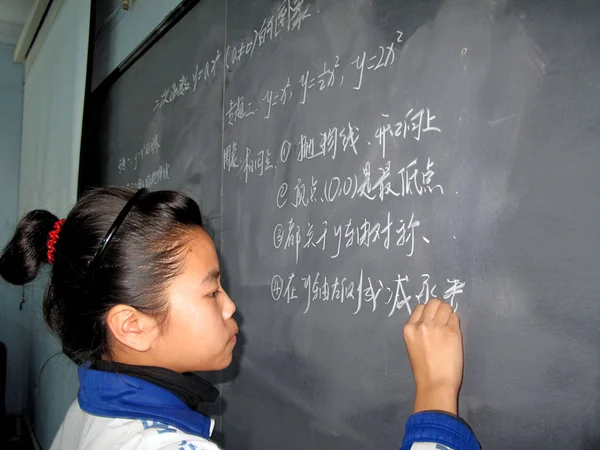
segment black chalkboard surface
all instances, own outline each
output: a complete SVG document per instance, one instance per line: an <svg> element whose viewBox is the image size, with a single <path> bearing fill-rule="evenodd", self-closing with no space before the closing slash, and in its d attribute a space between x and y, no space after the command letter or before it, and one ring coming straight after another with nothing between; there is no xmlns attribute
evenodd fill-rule
<svg viewBox="0 0 600 450"><path fill-rule="evenodd" d="M600 449L600 181L600 1L439 0L203 0L194 7L98 98L94 174L102 183L182 189L193 195L210 218L231 297L237 302L244 336L233 368L222 376L222 443L229 449L398 449L412 404L413 382L400 331L412 308L432 295L443 298L461 313L466 357L460 409L486 449Z"/></svg>

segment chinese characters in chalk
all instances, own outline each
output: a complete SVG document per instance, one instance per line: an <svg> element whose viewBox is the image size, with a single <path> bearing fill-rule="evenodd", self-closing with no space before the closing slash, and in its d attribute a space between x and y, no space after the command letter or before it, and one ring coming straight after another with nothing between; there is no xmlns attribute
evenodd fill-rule
<svg viewBox="0 0 600 450"><path fill-rule="evenodd" d="M145 144L131 156L127 157L124 156L119 158L117 164L119 175L123 175L129 177L131 172L137 177L136 181L124 183L125 186L138 189L143 188L151 188L156 186L165 181L170 179L170 167L169 163L155 163L159 160L161 146L159 136L155 135L150 139ZM144 173L139 173L142 169L141 163L144 162ZM148 166L152 168L149 171ZM143 161L149 161L148 163Z"/></svg>
<svg viewBox="0 0 600 450"><path fill-rule="evenodd" d="M220 50L216 50L213 57L208 60L197 63L191 73L181 75L179 79L164 87L160 94L154 101L153 111L157 111L174 102L188 93L188 91L195 92L204 84L214 80L219 72L219 66L225 65L225 69L228 70L246 60L250 60L257 50L266 44L276 39L283 33L290 33L300 30L304 22L312 16L310 3L304 0L285 0L279 4L275 13L262 21L260 28L253 30L251 37L238 44L227 46L223 56ZM238 103L239 99L233 102ZM249 105L248 110L252 110Z"/></svg>
<svg viewBox="0 0 600 450"><path fill-rule="evenodd" d="M437 290L452 307L457 310L459 297L464 291L466 283L456 278L446 280L439 286L433 283L429 274L422 274L420 279L412 280L406 275L397 274L394 278L386 281L367 274L362 270L354 276L328 276L319 272L302 275L298 275L294 272L285 275L276 273L271 279L271 298L277 302L282 301L286 303L299 303L304 306L303 313L307 314L314 303L334 302L340 306L347 305L353 310L353 314L358 314L365 309L374 314L378 309L383 309L388 317L392 317L398 310L405 309L409 315L416 304L426 303L429 299L438 295Z"/></svg>

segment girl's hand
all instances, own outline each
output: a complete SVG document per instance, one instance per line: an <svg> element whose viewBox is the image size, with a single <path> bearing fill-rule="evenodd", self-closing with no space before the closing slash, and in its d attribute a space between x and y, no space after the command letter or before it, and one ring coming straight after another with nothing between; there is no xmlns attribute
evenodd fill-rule
<svg viewBox="0 0 600 450"><path fill-rule="evenodd" d="M431 299L425 305L419 304L412 313L403 330L403 334L413 372L416 388L416 394L414 412L430 410L444 411L457 415L458 395L462 381L463 371L463 354L462 337L459 318L450 305L437 299Z"/></svg>

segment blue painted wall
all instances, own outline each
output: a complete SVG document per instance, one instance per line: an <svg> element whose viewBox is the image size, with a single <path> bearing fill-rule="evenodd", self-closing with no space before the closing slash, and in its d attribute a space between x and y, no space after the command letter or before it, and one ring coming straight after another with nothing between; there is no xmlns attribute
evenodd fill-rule
<svg viewBox="0 0 600 450"><path fill-rule="evenodd" d="M4 244L12 236L18 213L18 198L23 102L24 69L22 65L15 64L12 59L14 47L0 42L0 211L0 243ZM6 405L8 413L20 413L24 408L27 400L25 380L27 375L29 342L31 337L31 323L29 313L18 308L23 294L23 289L9 285L0 280L0 339L8 348L8 363L7 398Z"/></svg>
<svg viewBox="0 0 600 450"><path fill-rule="evenodd" d="M47 361L60 350L58 344L46 330L41 317L42 301L46 279L42 274L33 284L24 288L14 287L0 280L0 340L8 346L7 411L13 415L26 411L33 420L39 438L43 448L48 448L68 406L75 398L78 384L73 365L61 355ZM0 245L4 245L13 234L18 219L19 181L23 108L24 67L11 61L15 47L0 43ZM135 2L129 11L121 10L121 0L101 0L97 2L96 19L96 32L93 82L96 86L129 55L165 18L180 2L180 0L147 0ZM22 298L30 299L20 307Z"/></svg>
<svg viewBox="0 0 600 450"><path fill-rule="evenodd" d="M47 360L59 351L59 345L46 329L41 316L42 300L45 287L46 277L42 275L33 283L24 288L14 287L0 280L0 340L8 346L7 411L15 414L27 411L34 423L38 437L43 448L48 448L66 410L75 398L78 384L74 367L63 354ZM23 106L24 67L12 62L14 47L0 43L0 245L4 245L11 236L18 220L19 183ZM150 34L182 0L137 0L129 11L121 10L121 0L98 0L95 25L97 34L94 47L93 87L103 80ZM20 307L22 298L28 298L27 302Z"/></svg>
<svg viewBox="0 0 600 450"><path fill-rule="evenodd" d="M136 0L127 12L121 8L121 0L98 0L96 10L96 38L94 48L94 67L92 81L92 89L96 87L135 50L156 27L180 4L181 0Z"/></svg>
<svg viewBox="0 0 600 450"><path fill-rule="evenodd" d="M7 309L6 317L10 317L13 323L5 332L9 341L15 342L13 356L16 362L10 390L15 389L20 395L16 400L17 410L25 408L34 425L37 436L43 448L48 448L69 406L75 399L78 385L75 367L64 355L53 356L60 352L60 346L46 329L42 317L42 302L47 278L42 273L35 282L25 287L24 290L9 288L13 299L0 304ZM128 12L121 9L121 0L97 0L96 5L96 37L94 45L94 67L92 72L93 82L96 86L109 75L165 18L180 2L180 0L137 0ZM23 75L21 66L16 67L20 69L21 96L15 105L10 106L10 114L18 113L19 121L22 113L22 89ZM19 139L15 146L16 168L12 173L18 175L21 128L20 121L16 134ZM12 233L16 220L16 202L13 214L8 220L7 233ZM23 311L19 311L19 300L22 296L28 300L23 307ZM15 196L19 181L17 177L11 184ZM12 48L6 57L9 64L12 54ZM2 322L0 317L0 328L4 328ZM70 99L63 99L67 104ZM0 308L0 315L5 315Z"/></svg>

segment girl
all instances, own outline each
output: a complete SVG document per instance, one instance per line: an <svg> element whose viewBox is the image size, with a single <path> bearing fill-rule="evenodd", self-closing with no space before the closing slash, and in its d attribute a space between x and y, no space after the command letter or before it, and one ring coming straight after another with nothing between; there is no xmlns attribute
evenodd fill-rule
<svg viewBox="0 0 600 450"><path fill-rule="evenodd" d="M114 187L91 191L79 200L65 220L60 220L48 211L34 210L22 219L0 258L0 275L10 283L22 285L33 280L44 263L53 264L43 306L45 321L60 340L64 353L79 366L80 390L52 445L52 450L218 449L210 439L215 422L196 411L200 404L213 402L219 394L213 386L191 373L198 371L218 371L230 365L238 328L233 317L236 307L221 285L218 259L214 244L204 228L199 206L190 198L174 191L147 192ZM456 450L480 448L469 427L456 417L458 392L462 378L462 341L458 318L449 305L434 300L416 308L403 331L417 386L415 414L408 419L403 449L449 448Z"/></svg>

